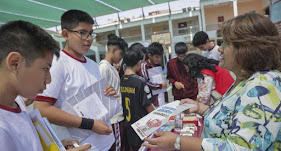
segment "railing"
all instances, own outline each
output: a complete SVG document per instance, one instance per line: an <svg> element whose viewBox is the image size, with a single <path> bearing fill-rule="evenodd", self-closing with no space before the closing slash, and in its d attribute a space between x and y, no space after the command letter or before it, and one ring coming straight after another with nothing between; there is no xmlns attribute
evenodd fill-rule
<svg viewBox="0 0 281 151"><path fill-rule="evenodd" d="M131 36L123 37L123 38L127 43L131 42L142 41L142 35L133 35L135 36Z"/></svg>
<svg viewBox="0 0 281 151"><path fill-rule="evenodd" d="M199 26L188 26L190 27L183 28L179 28L173 29L173 36L177 36L190 34L194 34L199 31Z"/></svg>
<svg viewBox="0 0 281 151"><path fill-rule="evenodd" d="M168 30L162 30L164 31L153 32L149 32L145 34L145 38L146 40L150 40L151 39L151 35L156 34L165 33L170 31Z"/></svg>
<svg viewBox="0 0 281 151"><path fill-rule="evenodd" d="M218 23L216 23L206 24L206 31L208 31L219 30L221 26L222 22Z"/></svg>

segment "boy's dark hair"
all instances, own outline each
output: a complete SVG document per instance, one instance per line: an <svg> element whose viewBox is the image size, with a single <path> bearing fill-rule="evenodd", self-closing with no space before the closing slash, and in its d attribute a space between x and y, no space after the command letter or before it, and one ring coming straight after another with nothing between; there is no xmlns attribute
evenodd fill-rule
<svg viewBox="0 0 281 151"><path fill-rule="evenodd" d="M116 46L124 52L125 51L128 49L128 45L125 40L121 38L114 35L114 36L109 37L107 44L108 47L112 46Z"/></svg>
<svg viewBox="0 0 281 151"><path fill-rule="evenodd" d="M188 49L187 45L183 42L180 42L176 44L175 47L175 53L178 54L185 54L186 53Z"/></svg>
<svg viewBox="0 0 281 151"><path fill-rule="evenodd" d="M82 22L87 23L94 24L94 21L92 17L87 13L80 10L69 10L65 12L61 17L61 28L63 29L70 30L76 27Z"/></svg>
<svg viewBox="0 0 281 151"><path fill-rule="evenodd" d="M146 48L142 45L144 44L142 44L138 42L133 44L129 47L133 49L137 49L141 50L144 55L148 54L147 53L147 52Z"/></svg>
<svg viewBox="0 0 281 151"><path fill-rule="evenodd" d="M10 52L17 52L21 54L25 59L28 66L32 64L34 60L41 57L42 59L49 52L55 54L58 58L59 56L59 49L60 51L58 44L46 31L39 27L31 23L24 21L19 20L17 21L8 22L0 27L0 62L2 62L7 56Z"/></svg>
<svg viewBox="0 0 281 151"><path fill-rule="evenodd" d="M164 50L162 46L159 42L153 42L153 43L149 45L148 50L148 54L149 52L152 56L155 55L163 55Z"/></svg>
<svg viewBox="0 0 281 151"><path fill-rule="evenodd" d="M209 40L209 36L208 38L207 32L206 34L204 31L200 31L198 32L194 35L192 43L194 44L192 45L196 47L201 45L203 44L206 44L207 40Z"/></svg>
<svg viewBox="0 0 281 151"><path fill-rule="evenodd" d="M215 72L217 71L215 67L215 65L218 65L219 63L219 61L213 59L209 59L205 57L198 54L192 53L189 54L185 56L183 61L184 65L188 66L190 75L193 78L197 77L198 78L204 78L203 74L201 72L202 69L207 69Z"/></svg>
<svg viewBox="0 0 281 151"><path fill-rule="evenodd" d="M136 48L132 48L130 47L125 53L123 57L123 60L127 67L133 67L141 60L142 60L144 55L142 54L144 53L140 52L142 51Z"/></svg>

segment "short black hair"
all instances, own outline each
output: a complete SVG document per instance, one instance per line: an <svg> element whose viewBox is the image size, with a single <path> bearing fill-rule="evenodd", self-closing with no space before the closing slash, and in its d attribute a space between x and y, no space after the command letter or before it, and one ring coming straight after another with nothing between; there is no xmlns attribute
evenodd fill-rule
<svg viewBox="0 0 281 151"><path fill-rule="evenodd" d="M138 42L133 44L129 47L133 49L137 49L141 50L144 55L148 54L147 53L147 49L142 45L144 44L142 44Z"/></svg>
<svg viewBox="0 0 281 151"><path fill-rule="evenodd" d="M187 52L188 48L186 44L187 43L181 42L180 42L176 44L175 47L175 53L178 54L185 54Z"/></svg>
<svg viewBox="0 0 281 151"><path fill-rule="evenodd" d="M209 40L209 37L207 33L203 31L200 31L198 32L194 35L192 43L194 44L192 45L196 47L201 45L203 44L206 44L207 40Z"/></svg>
<svg viewBox="0 0 281 151"><path fill-rule="evenodd" d="M87 13L83 11L79 10L76 10L72 9L74 10L69 10L64 13L61 17L61 27L62 29L71 30L76 27L79 26L79 23L83 22L85 23L94 24L94 19Z"/></svg>
<svg viewBox="0 0 281 151"><path fill-rule="evenodd" d="M108 47L113 46L115 46L119 48L117 49L121 49L123 52L127 50L128 49L128 45L125 40L115 35L111 36L110 36L108 40L107 45Z"/></svg>
<svg viewBox="0 0 281 151"><path fill-rule="evenodd" d="M44 30L38 26L28 22L19 20L17 21L12 21L5 24L0 27L0 62L2 62L7 56L10 52L17 52L21 54L25 59L27 64L27 66L31 65L35 59L39 58L43 58L49 52L56 55L58 58L59 56L59 50L60 50L57 42Z"/></svg>
<svg viewBox="0 0 281 151"><path fill-rule="evenodd" d="M140 49L135 48L131 48L131 46L125 53L123 57L123 60L127 67L133 67L141 60L142 60L144 55L143 54Z"/></svg>
<svg viewBox="0 0 281 151"><path fill-rule="evenodd" d="M195 53L191 53L185 56L183 61L184 65L188 66L190 75L193 78L204 78L203 74L201 72L202 69L207 69L215 72L217 71L215 67L215 65L218 65L219 63L219 61L213 59L209 59L205 57Z"/></svg>
<svg viewBox="0 0 281 151"><path fill-rule="evenodd" d="M153 43L149 45L148 50L148 54L149 52L152 56L155 55L163 55L164 51L163 47L162 46L159 42L153 42Z"/></svg>

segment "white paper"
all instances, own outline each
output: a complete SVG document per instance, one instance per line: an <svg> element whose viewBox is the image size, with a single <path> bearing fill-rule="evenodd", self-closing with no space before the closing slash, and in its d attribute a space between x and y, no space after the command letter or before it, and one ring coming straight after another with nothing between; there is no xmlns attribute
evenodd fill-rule
<svg viewBox="0 0 281 151"><path fill-rule="evenodd" d="M86 98L80 102L74 105L73 107L76 113L81 117L85 117L95 119L100 119L105 115L109 112L108 111L104 106L100 99L99 98L96 93L93 93L93 94ZM94 109L93 108L94 106L98 107ZM94 100L96 101L93 101Z"/></svg>
<svg viewBox="0 0 281 151"><path fill-rule="evenodd" d="M183 111L193 107L197 105L191 104L187 104L179 105L180 101L175 101L170 103L169 103L162 106L150 113L145 116L131 125L132 127L140 138L142 140L154 132L168 121L171 115L172 116L180 113Z"/></svg>
<svg viewBox="0 0 281 151"><path fill-rule="evenodd" d="M104 95L104 91L107 85L107 83L105 79L104 78L96 82L87 88L76 94L62 103L62 110L76 116L89 118L102 120L105 122L109 122L110 119L122 110L122 107L118 99L113 96L106 96ZM81 129L77 128L67 128L68 131L71 136L71 138L78 139L80 142L84 140L89 136L93 134L94 132L90 130ZM88 142L93 141L95 140L89 140L90 141Z"/></svg>
<svg viewBox="0 0 281 151"><path fill-rule="evenodd" d="M150 80L149 81L149 82L157 84L161 84L165 81L164 80L162 68L160 65L159 67L155 67L148 69L148 75ZM166 88L164 88L162 89L152 90L152 94L155 95L166 92L167 91Z"/></svg>
<svg viewBox="0 0 281 151"><path fill-rule="evenodd" d="M159 74L152 76L152 78L151 79L153 83L160 84L163 82L162 75L160 74Z"/></svg>

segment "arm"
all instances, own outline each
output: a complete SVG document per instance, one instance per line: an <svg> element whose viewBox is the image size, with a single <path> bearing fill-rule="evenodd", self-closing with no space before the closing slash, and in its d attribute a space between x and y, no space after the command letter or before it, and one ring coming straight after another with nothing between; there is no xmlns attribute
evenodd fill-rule
<svg viewBox="0 0 281 151"><path fill-rule="evenodd" d="M157 132L155 135L159 137L155 138L145 138L145 142L146 141L149 143L144 143L141 145L148 147L148 148L157 149L171 150L175 150L174 144L176 140L177 134L170 132ZM201 148L202 138L191 137L185 136L181 136L180 143L180 149L184 151L186 150L201 151Z"/></svg>
<svg viewBox="0 0 281 151"><path fill-rule="evenodd" d="M150 104L150 105L146 107L146 111L149 113L153 111L154 109L155 111L155 106L154 108L153 104Z"/></svg>
<svg viewBox="0 0 281 151"><path fill-rule="evenodd" d="M167 77L166 77L168 81L173 85L171 86L177 87L175 88L180 89L184 88L184 86L181 82L177 81L171 72L172 71L176 71L172 69L174 68L173 67L170 61L167 63Z"/></svg>
<svg viewBox="0 0 281 151"><path fill-rule="evenodd" d="M169 82L174 86L176 81L173 76L171 72L172 70L173 72L172 66L171 68L171 64L170 60L167 64L167 77L166 77Z"/></svg>
<svg viewBox="0 0 281 151"><path fill-rule="evenodd" d="M47 117L47 118L51 123L62 126L68 127L72 127L79 128L80 124L81 126L82 118L68 113L63 111L63 110L56 108L58 107L53 106L53 104L49 102L37 101L35 100L34 104L34 108L38 108L39 109L42 116ZM100 120L94 120L94 124L92 130L93 131L99 134L109 135L112 131L112 128L109 128L106 123Z"/></svg>
<svg viewBox="0 0 281 151"><path fill-rule="evenodd" d="M68 113L63 111L63 110L56 108L58 107L53 106L53 104L49 102L47 102L35 100L34 103L34 108L38 108L39 109L42 116L47 117L47 118L51 123L62 126L69 127L73 127L78 128L80 125L82 121L82 118Z"/></svg>
<svg viewBox="0 0 281 151"><path fill-rule="evenodd" d="M182 99L180 103L180 105L186 103L191 104L195 104L196 106L185 111L185 113L189 114L190 113L196 113L200 115L204 115L202 114L209 108L211 107L202 103L198 103L197 105L197 102L191 99L187 99L189 98L185 99ZM199 107L197 106L198 104L199 106Z"/></svg>

